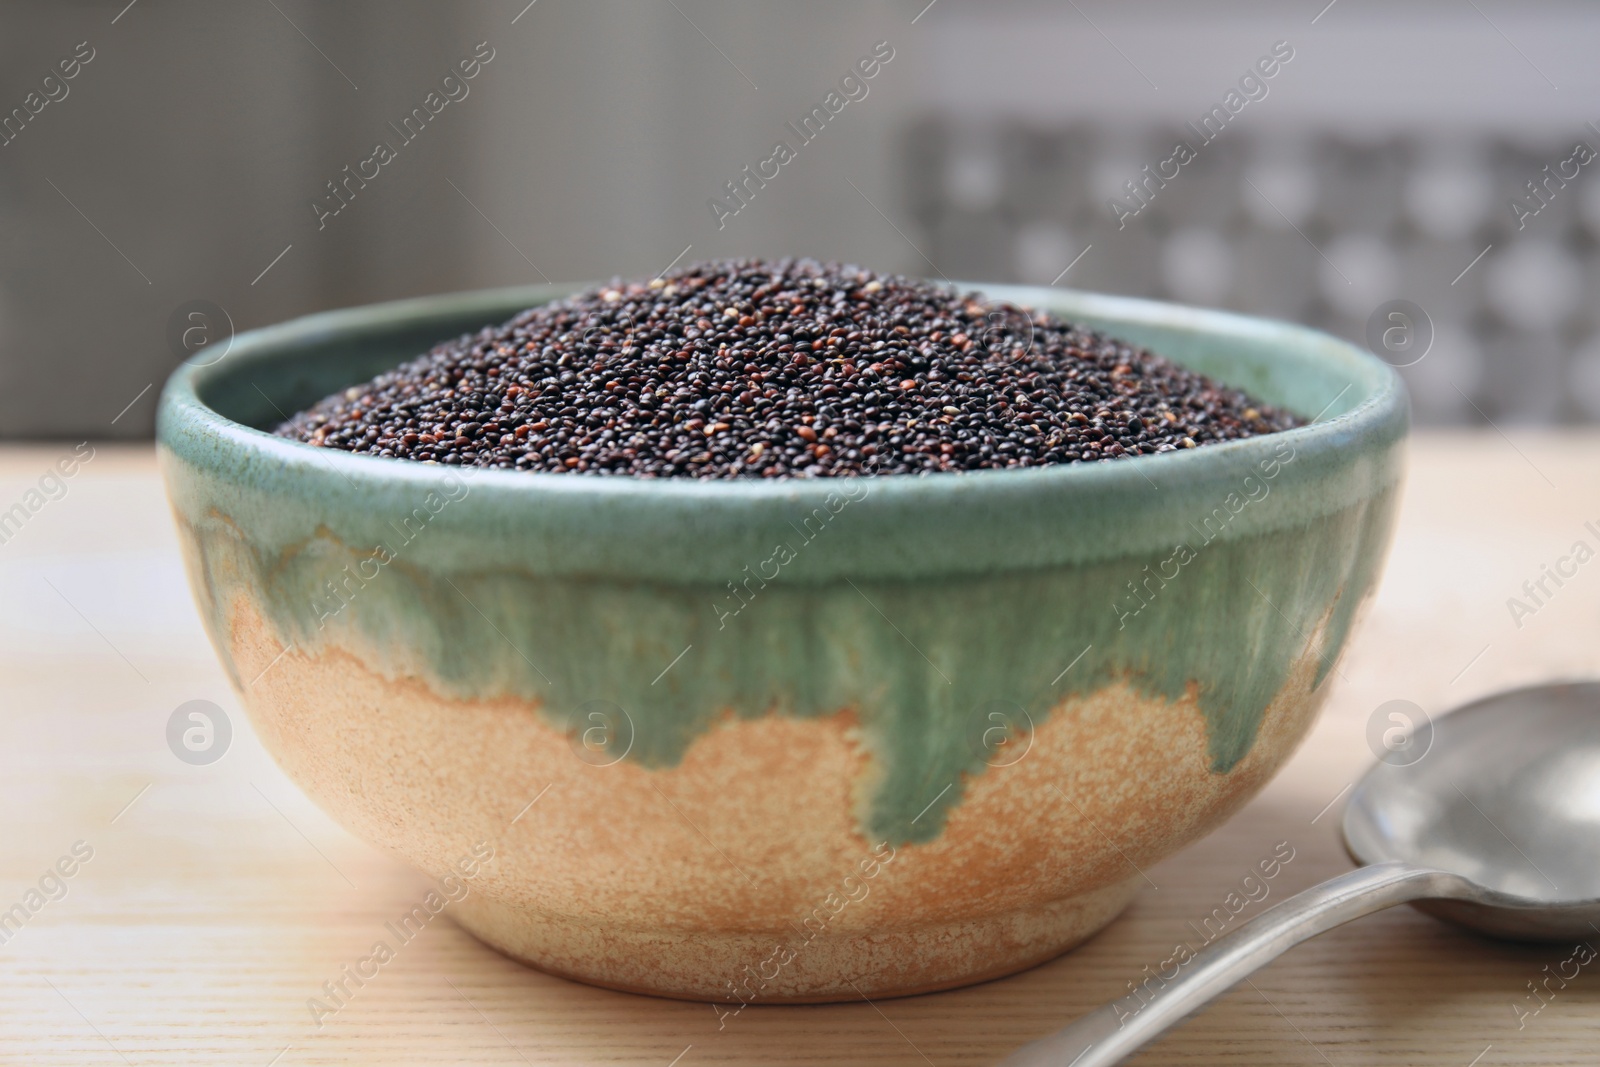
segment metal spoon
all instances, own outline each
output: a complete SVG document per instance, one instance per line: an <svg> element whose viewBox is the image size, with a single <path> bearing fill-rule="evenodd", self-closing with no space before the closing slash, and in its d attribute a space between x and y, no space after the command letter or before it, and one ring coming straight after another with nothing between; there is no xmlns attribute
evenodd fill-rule
<svg viewBox="0 0 1600 1067"><path fill-rule="evenodd" d="M1169 981L1165 975L1012 1054L1000 1067L1105 1067L1118 1062L1292 946L1348 921L1408 901L1439 918L1498 937L1526 940L1557 940L1600 934L1600 683L1542 685L1495 695L1464 706L1410 736L1410 756L1378 763L1357 784L1342 820L1345 847L1360 866L1282 902L1192 955Z"/></svg>

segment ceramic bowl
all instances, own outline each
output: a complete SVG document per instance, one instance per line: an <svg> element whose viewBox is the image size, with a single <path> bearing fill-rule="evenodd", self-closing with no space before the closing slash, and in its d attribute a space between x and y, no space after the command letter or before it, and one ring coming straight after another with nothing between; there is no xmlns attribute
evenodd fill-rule
<svg viewBox="0 0 1600 1067"><path fill-rule="evenodd" d="M1388 546L1401 472L1408 406L1396 373L1378 359L1316 331L1216 312L1058 290L989 287L989 293L1094 325L1299 413L1315 424L1281 434L1108 463L925 476L704 483L457 469L327 451L263 433L286 414L414 356L435 342L571 291L540 288L445 296L312 316L238 337L224 359L178 370L161 399L158 448L192 583L211 637L263 744L300 786L350 831L436 876L473 870L452 915L487 944L546 971L613 988L735 1004L876 997L943 989L1014 972L1064 952L1111 921L1145 882L1142 871L1217 826L1261 787L1304 737Z"/></svg>

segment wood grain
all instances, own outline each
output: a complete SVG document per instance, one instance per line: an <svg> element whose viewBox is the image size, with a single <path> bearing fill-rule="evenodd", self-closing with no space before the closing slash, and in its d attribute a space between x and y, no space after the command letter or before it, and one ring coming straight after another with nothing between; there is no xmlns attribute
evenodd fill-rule
<svg viewBox="0 0 1600 1067"><path fill-rule="evenodd" d="M343 833L299 795L258 747L205 641L189 599L150 451L104 447L0 549L0 911L19 902L78 840L95 853L0 949L0 1064L599 1064L695 1067L707 1064L982 1064L1118 994L1182 942L1199 944L1198 926L1280 841L1295 849L1267 903L1348 867L1336 835L1343 789L1368 765L1367 720L1382 702L1403 697L1435 713L1502 686L1597 673L1600 645L1600 563L1588 564L1518 628L1505 601L1600 519L1600 433L1484 434L1419 435L1395 546L1380 592L1334 682L1330 704L1303 750L1262 795L1221 831L1147 872L1152 881L1122 920L1076 952L1019 976L952 993L872 1003L785 1008L752 1006L720 1027L712 1007L593 990L513 965L441 917L318 1028L306 1004L428 890L421 876ZM1138 1064L1502 1065L1595 1063L1600 977L1587 967L1534 1016L1527 986L1571 949L1489 942L1401 908L1342 928L1291 952L1135 1059ZM237 732L227 756L207 768L183 765L165 747L167 717L189 699L210 699L225 708ZM24 495L70 446L0 449L0 512Z"/></svg>

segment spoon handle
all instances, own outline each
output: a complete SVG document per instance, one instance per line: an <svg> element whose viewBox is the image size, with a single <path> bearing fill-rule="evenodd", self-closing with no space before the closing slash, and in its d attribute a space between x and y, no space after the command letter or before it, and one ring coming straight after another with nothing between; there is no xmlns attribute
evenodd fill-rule
<svg viewBox="0 0 1600 1067"><path fill-rule="evenodd" d="M1221 993L1295 945L1325 931L1378 910L1416 899L1455 896L1459 879L1444 872L1386 861L1336 876L1271 907L1233 932L1176 963L1177 973L1151 972L1134 992L1093 1011L1055 1033L1023 1047L1002 1062L1001 1067L1108 1067L1153 1039Z"/></svg>

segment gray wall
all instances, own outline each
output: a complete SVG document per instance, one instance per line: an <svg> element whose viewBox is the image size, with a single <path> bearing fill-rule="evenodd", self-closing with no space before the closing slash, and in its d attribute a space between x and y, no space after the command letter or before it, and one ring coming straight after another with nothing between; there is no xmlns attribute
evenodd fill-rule
<svg viewBox="0 0 1600 1067"><path fill-rule="evenodd" d="M1200 112L1277 38L1295 42L1297 60L1240 119L1237 151L1248 155L1318 138L1522 144L1528 160L1581 136L1599 147L1600 71L1587 53L1600 37L1600 15L1579 5L1381 3L1341 0L1312 24L1324 4L1000 3L927 2L775 4L714 0L424 2L361 2L116 0L106 3L13 3L0 10L0 111L16 107L83 40L96 57L0 151L0 437L148 436L155 388L179 358L166 337L173 310L200 298L222 307L239 330L319 309L432 292L523 282L657 273L691 244L688 257L803 254L916 273L973 274L1030 277L1051 248L1035 238L1019 261L1015 216L977 211L950 230L988 166L1012 174L995 131L1098 129L1079 166L1057 175L1063 201L1097 202L1097 176L1137 159L1150 137ZM747 163L753 164L879 40L890 41L896 57L742 212L719 225L705 203ZM320 231L310 203L347 164L354 166L461 59L486 40L495 59ZM1570 390L1586 372L1582 323L1549 340L1560 352L1540 357L1526 341L1477 338L1479 369L1462 380L1488 413L1540 421L1593 415L1583 404L1496 407L1496 382L1518 383L1523 360L1559 367L1549 389ZM1592 245L1577 185L1540 220L1541 238L1572 254L1554 261L1563 286L1593 293ZM1166 293L1160 272L1089 270L1084 277L1123 291ZM1174 212L1135 241L1157 244L1180 229L1214 223L1205 206ZM931 124L977 146L947 158L918 140ZM1418 387L1444 397L1462 368L1445 357ZM1422 403L1425 418L1474 421L1475 408ZM1504 211L1518 174L1490 173L1495 211ZM1514 232L1476 268L1485 271L1525 238ZM1490 328L1466 315L1467 334Z"/></svg>

